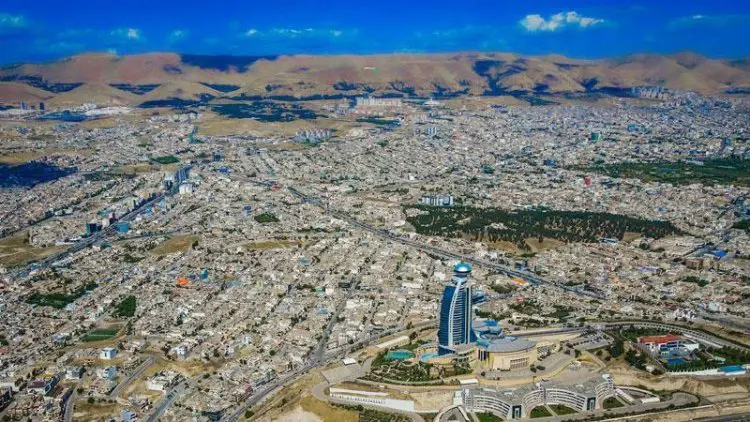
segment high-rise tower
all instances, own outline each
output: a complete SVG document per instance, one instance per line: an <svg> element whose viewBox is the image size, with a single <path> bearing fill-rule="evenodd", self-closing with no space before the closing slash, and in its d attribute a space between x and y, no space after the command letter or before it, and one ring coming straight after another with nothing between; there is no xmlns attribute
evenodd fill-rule
<svg viewBox="0 0 750 422"><path fill-rule="evenodd" d="M438 351L440 355L453 353L456 346L467 344L472 341L472 316L471 287L469 281L469 276L471 272L471 268L469 264L461 262L454 266L454 274L450 281L445 287L440 305L438 340Z"/></svg>

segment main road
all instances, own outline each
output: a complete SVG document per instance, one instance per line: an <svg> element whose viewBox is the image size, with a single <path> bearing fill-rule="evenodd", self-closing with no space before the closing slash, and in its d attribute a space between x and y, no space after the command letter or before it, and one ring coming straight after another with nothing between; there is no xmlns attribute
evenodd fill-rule
<svg viewBox="0 0 750 422"><path fill-rule="evenodd" d="M136 379L142 375L145 370L152 364L153 364L155 360L153 356L149 356L146 360L139 365L129 376L118 384L109 394L109 398L115 398Z"/></svg>
<svg viewBox="0 0 750 422"><path fill-rule="evenodd" d="M115 226L111 225L101 231L95 233L77 242L71 247L60 252L49 256L41 260L19 269L11 273L11 279L15 279L23 274L27 274L33 269L43 269L47 268L54 263L62 260L74 253L78 252L106 238L115 232ZM125 214L117 222L130 222L140 215L150 206L160 201L166 197L174 194L178 191L178 187L174 187L167 191L163 192L148 200L136 208ZM189 170L191 165L181 167L180 171L185 170Z"/></svg>
<svg viewBox="0 0 750 422"><path fill-rule="evenodd" d="M363 230L368 231L382 238L408 246L424 252L450 259L462 260L477 266L481 266L511 277L517 277L527 281L532 284L541 284L550 285L576 295L600 299L604 299L601 295L595 292L575 288L559 283L543 279L537 275L530 272L513 269L504 265L468 257L443 249L399 236L387 230L361 222L346 214L332 209L320 199L303 193L293 186L287 186L289 191L303 201L321 208L325 213ZM249 177L235 174L231 178L244 182L269 187L276 185L276 182L254 180Z"/></svg>
<svg viewBox="0 0 750 422"><path fill-rule="evenodd" d="M318 198L306 195L294 187L288 186L289 191L302 200L323 209L326 213L351 225L374 234L382 238L409 246L421 251L450 259L462 260L475 265L484 267L508 276L520 278L532 284L541 284L550 285L574 294L599 299L604 298L597 293L591 291L573 288L557 282L546 280L531 272L516 270L500 264L463 256L457 253L399 236L387 230L361 222L346 214L332 209Z"/></svg>
<svg viewBox="0 0 750 422"><path fill-rule="evenodd" d="M248 409L260 402L275 390L298 378L317 366L324 365L332 361L346 356L350 351L359 347L364 346L404 330L404 327L397 327L378 334L372 335L358 341L351 345L326 352L314 354L312 359L308 363L277 379L256 389L248 399L239 407L229 414L222 418L222 422L234 422L239 420L245 412ZM423 323L414 325L411 329L417 329L435 324L435 321L430 321Z"/></svg>

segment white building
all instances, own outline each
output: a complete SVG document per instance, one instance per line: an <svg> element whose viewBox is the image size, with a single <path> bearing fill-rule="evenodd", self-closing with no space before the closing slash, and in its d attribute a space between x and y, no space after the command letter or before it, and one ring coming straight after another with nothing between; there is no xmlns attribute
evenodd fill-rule
<svg viewBox="0 0 750 422"><path fill-rule="evenodd" d="M110 360L114 358L117 354L117 348L108 347L101 350L99 356L100 360Z"/></svg>
<svg viewBox="0 0 750 422"><path fill-rule="evenodd" d="M116 368L112 366L108 367L100 368L97 368L96 372L96 376L101 379L108 380L114 379L114 378L116 374Z"/></svg>

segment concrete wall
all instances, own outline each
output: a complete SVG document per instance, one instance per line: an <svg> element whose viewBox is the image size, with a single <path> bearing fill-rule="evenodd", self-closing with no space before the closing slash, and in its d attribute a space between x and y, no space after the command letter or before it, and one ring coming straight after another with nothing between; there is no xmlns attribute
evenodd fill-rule
<svg viewBox="0 0 750 422"><path fill-rule="evenodd" d="M410 412L415 412L415 405L414 401L393 399L378 397L367 397L336 393L330 395L330 398L352 404L358 404L381 407L391 409Z"/></svg>

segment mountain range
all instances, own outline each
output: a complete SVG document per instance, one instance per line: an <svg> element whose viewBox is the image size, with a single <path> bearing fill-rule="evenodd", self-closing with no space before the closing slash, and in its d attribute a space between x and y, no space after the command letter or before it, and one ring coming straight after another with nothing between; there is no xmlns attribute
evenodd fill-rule
<svg viewBox="0 0 750 422"><path fill-rule="evenodd" d="M239 100L267 98L283 100L348 98L359 95L435 97L442 98L466 95L524 95L543 96L592 94L619 95L633 86L659 86L708 94L731 93L750 93L750 58L734 60L718 60L687 52L670 55L640 54L613 59L583 60L554 55L526 57L510 53L413 54L309 56L209 56L160 53L120 56L105 54L84 54L49 63L11 65L0 68L0 103L45 102L54 105L89 103L157 106L168 100L178 99L189 103L223 98Z"/></svg>

